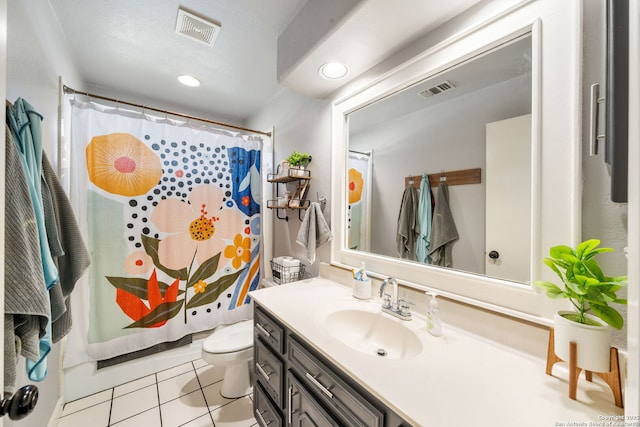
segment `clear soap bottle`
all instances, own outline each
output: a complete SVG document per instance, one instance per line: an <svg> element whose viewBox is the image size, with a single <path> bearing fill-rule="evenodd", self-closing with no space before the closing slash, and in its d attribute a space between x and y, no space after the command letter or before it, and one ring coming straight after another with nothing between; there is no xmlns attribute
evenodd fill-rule
<svg viewBox="0 0 640 427"><path fill-rule="evenodd" d="M437 300L436 301L437 294L430 292L425 292L425 294L430 295L431 299L427 310L426 317L426 323L427 331L432 335L438 337L442 335L442 326L440 313Z"/></svg>

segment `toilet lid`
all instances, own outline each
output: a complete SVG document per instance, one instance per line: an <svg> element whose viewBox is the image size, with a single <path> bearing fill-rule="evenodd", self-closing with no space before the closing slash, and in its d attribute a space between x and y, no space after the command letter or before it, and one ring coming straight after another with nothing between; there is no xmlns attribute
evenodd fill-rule
<svg viewBox="0 0 640 427"><path fill-rule="evenodd" d="M252 320L246 320L231 325L216 329L203 343L203 350L209 353L225 353L234 352L246 349L253 345L253 324Z"/></svg>

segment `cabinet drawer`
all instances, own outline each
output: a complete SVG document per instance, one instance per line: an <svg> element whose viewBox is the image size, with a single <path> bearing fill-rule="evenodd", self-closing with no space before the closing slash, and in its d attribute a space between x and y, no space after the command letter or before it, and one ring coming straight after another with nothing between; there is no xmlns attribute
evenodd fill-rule
<svg viewBox="0 0 640 427"><path fill-rule="evenodd" d="M255 384L253 397L254 403L254 415L258 423L262 427L280 427L283 425L282 418L279 411L273 405L267 396L267 392L263 388L261 384L257 383Z"/></svg>
<svg viewBox="0 0 640 427"><path fill-rule="evenodd" d="M384 414L370 403L355 390L338 377L322 362L295 339L289 338L288 357L292 367L298 372L300 379L307 384L309 389L314 391L314 394L326 404L334 409L336 414L346 425L367 427L384 426Z"/></svg>
<svg viewBox="0 0 640 427"><path fill-rule="evenodd" d="M287 425L290 427L304 427L308 426L327 427L339 427L342 425L327 412L323 408L312 395L308 393L304 386L299 382L291 372L287 372L287 393L288 397L287 412Z"/></svg>
<svg viewBox="0 0 640 427"><path fill-rule="evenodd" d="M260 337L275 351L280 354L284 354L284 330L282 326L272 319L257 305L254 312L254 337Z"/></svg>
<svg viewBox="0 0 640 427"><path fill-rule="evenodd" d="M283 400L282 391L284 374L283 376L284 368L283 363L263 342L261 338L255 340L254 369L255 377L264 387L267 392L271 397L278 407L283 408Z"/></svg>

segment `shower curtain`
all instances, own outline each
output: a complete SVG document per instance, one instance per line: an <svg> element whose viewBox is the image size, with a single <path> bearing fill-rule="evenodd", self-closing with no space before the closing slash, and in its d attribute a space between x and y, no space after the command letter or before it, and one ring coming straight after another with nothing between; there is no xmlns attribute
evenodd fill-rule
<svg viewBox="0 0 640 427"><path fill-rule="evenodd" d="M90 271L74 296L73 305L75 324L69 339L64 364L65 368L88 361L105 359L143 349L160 343L174 341L192 333L250 318L251 314L247 293L257 287L260 274L261 139L194 124L153 117L139 113L73 100L71 118L71 198L85 232L93 261Z"/></svg>
<svg viewBox="0 0 640 427"><path fill-rule="evenodd" d="M348 156L348 246L350 249L370 251L370 215L371 180L372 158L372 152L365 153L349 151Z"/></svg>

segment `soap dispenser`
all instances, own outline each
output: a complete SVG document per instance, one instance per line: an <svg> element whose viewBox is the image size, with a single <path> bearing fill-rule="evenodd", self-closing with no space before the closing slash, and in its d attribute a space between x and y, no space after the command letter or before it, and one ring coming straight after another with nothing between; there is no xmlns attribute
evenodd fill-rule
<svg viewBox="0 0 640 427"><path fill-rule="evenodd" d="M431 299L427 310L426 317L426 323L427 331L432 335L438 337L442 335L442 329L441 318L437 300L436 301L437 294L430 292L425 292L425 294L430 295Z"/></svg>

